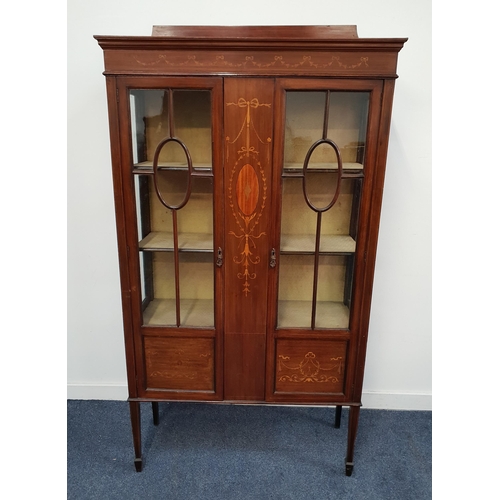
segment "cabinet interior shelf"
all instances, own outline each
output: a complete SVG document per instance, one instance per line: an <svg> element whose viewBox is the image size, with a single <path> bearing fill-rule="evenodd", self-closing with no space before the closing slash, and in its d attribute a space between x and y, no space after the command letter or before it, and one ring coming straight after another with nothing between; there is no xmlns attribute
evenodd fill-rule
<svg viewBox="0 0 500 500"><path fill-rule="evenodd" d="M201 163L193 163L193 174L198 176L207 177L211 177L213 176L211 164ZM158 171L187 171L188 169L186 163L176 162L165 163L161 162L158 165ZM134 163L133 174L153 174L153 161L145 161L135 164Z"/></svg>
<svg viewBox="0 0 500 500"><path fill-rule="evenodd" d="M321 254L353 254L356 249L356 242L350 235L321 235L320 242L320 246L319 250ZM315 250L315 235L298 235L282 234L281 241L281 254L313 254Z"/></svg>
<svg viewBox="0 0 500 500"><path fill-rule="evenodd" d="M209 299L180 299L181 326L192 327L214 327L214 301ZM278 304L278 328L310 328L312 307L311 301L288 301L280 300ZM324 329L347 329L349 325L349 308L341 302L324 302L318 301L316 305L316 311L315 328ZM143 313L143 323L148 326L175 326L175 299L153 299L147 306Z"/></svg>
<svg viewBox="0 0 500 500"><path fill-rule="evenodd" d="M180 233L178 236L178 241L179 251L190 252L213 252L213 238L212 234L196 233ZM142 251L173 251L174 249L173 234L166 232L152 232L139 242L139 249Z"/></svg>
<svg viewBox="0 0 500 500"><path fill-rule="evenodd" d="M320 241L320 248L319 250L321 254L351 254L355 253L356 247L356 242L350 235L322 235ZM315 235L295 235L283 234L281 240L281 253L286 254L313 254L315 249ZM179 251L208 252L213 252L213 238L211 234L195 233L179 233ZM152 232L139 242L139 249L142 251L173 251L174 247L173 240L173 234L166 232Z"/></svg>
<svg viewBox="0 0 500 500"><path fill-rule="evenodd" d="M311 328L312 301L278 300L278 328ZM316 309L315 328L330 329L347 329L349 326L349 308L341 302L328 302L318 301L316 304Z"/></svg>
<svg viewBox="0 0 500 500"><path fill-rule="evenodd" d="M214 328L214 301L211 299L180 299L180 322L183 327L199 327ZM153 299L146 307L143 313L143 324L149 326L176 326L176 303L175 299Z"/></svg>
<svg viewBox="0 0 500 500"><path fill-rule="evenodd" d="M331 163L309 162L308 167L308 171L327 172L334 172L338 171L338 163ZM283 168L283 172L286 174L298 174L303 172L303 163L297 163L285 162ZM342 165L343 171L348 171L351 173L362 173L364 168L361 163L351 162L343 162Z"/></svg>

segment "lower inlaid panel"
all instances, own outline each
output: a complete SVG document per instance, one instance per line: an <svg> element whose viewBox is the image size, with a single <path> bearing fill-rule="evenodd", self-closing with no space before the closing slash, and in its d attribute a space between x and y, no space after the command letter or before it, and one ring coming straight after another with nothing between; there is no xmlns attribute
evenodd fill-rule
<svg viewBox="0 0 500 500"><path fill-rule="evenodd" d="M276 346L275 375L275 393L327 393L338 394L344 392L344 384L346 349L347 343L343 341L324 340L278 339Z"/></svg>
<svg viewBox="0 0 500 500"><path fill-rule="evenodd" d="M145 337L144 342L146 369L146 381L148 389L157 389L187 391L201 391L214 392L214 338L178 338L156 337Z"/></svg>

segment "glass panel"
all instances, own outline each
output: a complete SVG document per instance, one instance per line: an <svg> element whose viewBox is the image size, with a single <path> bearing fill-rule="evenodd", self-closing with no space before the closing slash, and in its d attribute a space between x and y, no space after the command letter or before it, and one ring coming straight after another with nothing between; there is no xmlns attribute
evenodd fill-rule
<svg viewBox="0 0 500 500"><path fill-rule="evenodd" d="M213 276L213 260L211 254L203 254L181 253L179 257L180 287L180 299L179 303L180 317L180 326L201 327L214 327ZM150 275L153 284L152 288L153 296L148 302L143 313L143 321L145 325L154 326L176 326L175 258L173 252L148 252L145 256L152 256L152 271Z"/></svg>
<svg viewBox="0 0 500 500"><path fill-rule="evenodd" d="M278 328L288 327L303 328L310 328L311 324L313 279L314 263L314 256L310 255L291 255L282 253L280 260L279 271L278 319L277 324Z"/></svg>
<svg viewBox="0 0 500 500"><path fill-rule="evenodd" d="M210 254L180 253L180 306L181 326L204 327L214 327L214 269L213 256Z"/></svg>
<svg viewBox="0 0 500 500"><path fill-rule="evenodd" d="M319 262L318 283L317 298L317 307L315 319L315 324L316 328L347 328L349 324L349 310L345 303L346 258L341 256L325 255L319 255Z"/></svg>
<svg viewBox="0 0 500 500"><path fill-rule="evenodd" d="M214 216L213 211L213 178L205 178L195 177L192 181L192 189L189 201L182 209L178 211L178 221L179 249L182 251L188 250L213 252L213 220Z"/></svg>
<svg viewBox="0 0 500 500"><path fill-rule="evenodd" d="M280 263L279 284L278 320L277 324L278 328L311 328L313 305L312 299L313 293L314 261L314 255L300 255L282 254ZM326 255L319 258L319 268L318 287L315 318L315 328L348 328L349 322L349 301L345 299L346 285L346 257Z"/></svg>
<svg viewBox="0 0 500 500"><path fill-rule="evenodd" d="M156 175L156 188L158 191L158 195L163 201L163 203L170 207L177 207L182 205L187 196L189 196L190 182L190 173L188 169L188 157L180 144L175 141L169 141L161 147L159 155L159 162L163 165L175 165L177 169L167 168L159 168Z"/></svg>
<svg viewBox="0 0 500 500"><path fill-rule="evenodd" d="M153 326L214 328L214 303L213 206L213 178L211 170L211 96L209 91L173 90L141 90L130 91L132 145L135 179L135 188L140 258L139 256L144 324Z"/></svg>
<svg viewBox="0 0 500 500"><path fill-rule="evenodd" d="M294 91L286 95L286 125L282 182L282 207L277 328L344 329L349 328L349 310L351 302L359 209L362 185L369 97L370 92ZM343 168L339 169L339 159Z"/></svg>
<svg viewBox="0 0 500 500"><path fill-rule="evenodd" d="M175 137L181 140L189 150L194 168L201 169L211 169L212 157L211 118L211 96L210 91L202 90L153 90L135 89L130 91L131 126L133 161L135 168L151 168L156 148L161 141L169 137ZM159 158L159 167L166 166L173 168L186 168L186 157L181 147L163 149ZM172 105L174 112L171 118L169 110Z"/></svg>
<svg viewBox="0 0 500 500"><path fill-rule="evenodd" d="M323 132L324 112L326 92L287 92L286 99L286 117L285 134L284 165L286 169L301 169L308 151L315 141L321 139ZM313 168L317 165L311 165Z"/></svg>
<svg viewBox="0 0 500 500"><path fill-rule="evenodd" d="M304 196L309 201L309 205L312 205L311 209L317 211L325 211L334 200L338 184L340 181L338 170L328 169L320 171L312 169L307 169L305 173L304 186L305 184ZM314 154L310 157L313 158Z"/></svg>
<svg viewBox="0 0 500 500"><path fill-rule="evenodd" d="M307 204L303 195L302 178L282 178L283 186L281 232L281 252L297 252L301 253L308 252L313 253L315 249L315 238L317 226L317 215ZM352 213L354 192L354 187L357 181L353 179L342 179L340 195L331 209L323 213L321 227L320 252L355 252L355 241L350 233L351 222L354 218ZM329 187L322 183L320 177L315 176L309 185L311 191L315 192L318 199L323 192L323 196L317 203L323 203L330 194L324 194Z"/></svg>
<svg viewBox="0 0 500 500"><path fill-rule="evenodd" d="M368 108L370 93L366 92L330 92L329 104L328 137L334 141L340 149L344 168L351 169L362 168L364 161Z"/></svg>
<svg viewBox="0 0 500 500"><path fill-rule="evenodd" d="M370 92L328 92L329 101L328 110L327 137L336 143L340 150L343 162L343 167L347 170L363 168L365 147L369 98ZM315 142L323 137L323 132L327 92L305 91L287 92L286 101L286 120L284 162L285 169L299 169L303 167L304 160L309 149ZM327 156L317 154L314 160L310 162L309 168L324 168L331 159L331 154L326 147L322 147Z"/></svg>
<svg viewBox="0 0 500 500"><path fill-rule="evenodd" d="M141 257L140 261L143 293L144 317L144 324L176 326L176 305L174 229L174 211L177 219L177 243L179 259L179 298L180 326L214 327L213 206L213 178L194 178L190 198L183 208L175 211L165 207L157 197L151 175L137 175L136 180L136 194L144 193L142 197L137 200ZM175 192L180 184L175 182L177 177L182 182L183 172L176 172L170 178L172 182L163 186L165 194L170 196L169 189Z"/></svg>
<svg viewBox="0 0 500 500"><path fill-rule="evenodd" d="M198 251L213 252L213 178L193 178L191 192L188 203L181 209L177 211L177 223L178 245L180 251ZM173 211L162 204L156 194L152 176L140 175L135 177L137 194L141 193L141 197L137 199L138 223L141 250L149 251L158 250L173 250L174 246L173 228ZM171 177L172 183L160 184L167 197L174 197L182 187L182 172L176 172Z"/></svg>
<svg viewBox="0 0 500 500"><path fill-rule="evenodd" d="M199 90L173 90L175 136L179 138L189 149L194 168L211 168L212 156L211 115L211 99L209 91Z"/></svg>
<svg viewBox="0 0 500 500"><path fill-rule="evenodd" d="M175 290L174 269L174 256L172 252L149 252L143 256L150 260L150 264L146 269L146 281L150 282L149 290L152 295L143 299L143 307L145 306L143 313L143 323L146 325L167 325L176 326Z"/></svg>

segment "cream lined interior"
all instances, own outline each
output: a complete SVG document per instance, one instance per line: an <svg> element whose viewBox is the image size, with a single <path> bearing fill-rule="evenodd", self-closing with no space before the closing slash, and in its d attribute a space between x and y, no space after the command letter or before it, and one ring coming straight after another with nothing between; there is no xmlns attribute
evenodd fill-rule
<svg viewBox="0 0 500 500"><path fill-rule="evenodd" d="M302 328L309 329L311 326L312 302L308 301L288 301L280 300L278 304L278 327L283 327ZM317 302L315 324L315 328L344 329L349 327L349 310L343 303L327 301L329 302Z"/></svg>
<svg viewBox="0 0 500 500"><path fill-rule="evenodd" d="M199 299L180 299L180 312L181 326L194 327L214 327L214 304L213 300ZM176 325L176 305L174 299L154 299L148 306L143 314L143 320L145 325L155 326L168 325L172 326Z"/></svg>
<svg viewBox="0 0 500 500"><path fill-rule="evenodd" d="M213 179L195 177L189 202L177 212L178 222L181 326L212 327L214 322ZM317 215L308 207L304 197L301 178L283 177L280 251L284 252L279 258L279 288L278 327L295 327L310 328L311 317L314 256L300 253L314 253ZM141 250L152 251L152 264L154 297L143 314L145 325L175 325L175 294L172 211L164 206L157 197L152 177L148 175L151 232L140 243ZM182 92L175 102L176 133L188 146L195 168L211 168L210 96L194 91L191 96ZM285 136L285 169L302 170L305 155L313 142L321 137L323 113L318 111L319 93L300 93L306 98L299 102L287 101L287 126ZM316 328L348 328L349 309L345 306L346 257L337 255L321 255L319 261ZM322 215L320 252L354 254L357 242L349 235L353 195L353 179L342 179L339 199L333 207ZM168 110L163 105L162 91L153 91L157 93L145 96L142 105L150 114L145 118L144 155L137 153L136 164L142 167L151 167L156 145L168 135ZM160 164L174 168L157 176L159 190L167 203L178 204L183 200L187 184L186 158L181 146L170 145L161 151ZM336 184L335 164L337 160L330 146L318 148L311 157L310 170L329 168L331 172L310 174L307 178L307 191L316 206L325 206L332 198ZM364 166L357 162L363 145L353 116L362 114L362 104L349 108L350 117L345 117L343 124L332 119L329 132L340 146L344 170L361 170ZM341 108L334 101L329 114L341 117ZM140 135L139 125L134 134ZM138 142L136 151L142 150Z"/></svg>
<svg viewBox="0 0 500 500"><path fill-rule="evenodd" d="M318 214L307 204L306 197L319 210L326 208L333 199L339 180L337 154L331 144L321 144L312 151L307 167L304 192L304 179L295 177L282 177L282 197L281 230L278 300L278 327L311 327L314 272L314 256L299 253L313 253L315 249ZM324 91L287 92L284 156L284 173L302 170L306 156L316 141L323 139L326 95ZM368 93L341 92L330 92L327 137L338 146L344 171L362 171L364 154L368 103ZM349 314L346 281L351 279L347 257L338 255L319 255L315 328L347 328L349 324ZM341 253L353 255L356 249L356 242L350 234L354 186L354 179L340 179L340 194L333 207L322 213L319 251L325 253Z"/></svg>
<svg viewBox="0 0 500 500"><path fill-rule="evenodd" d="M326 91L293 92L289 91L286 98L286 116L284 164L302 164L309 149L315 142L323 137L323 126L325 114ZM366 133L366 125L369 94L365 92L332 92L330 94L330 104L328 114L328 125L327 137L335 142L340 150L343 162L347 164L360 161L358 157L363 155ZM335 160L330 147L325 146L317 149L314 154L316 159L315 163L330 163Z"/></svg>
<svg viewBox="0 0 500 500"><path fill-rule="evenodd" d="M211 92L204 90L177 90L173 89L174 118L174 135L178 138L187 146L194 164L211 166L212 158L211 109ZM131 107L132 113L136 117L132 121L132 135L135 139L133 148L135 152L134 163L152 162L157 146L161 141L170 136L168 93L164 90L152 90L131 90ZM164 164L172 164L181 165L186 163L185 155L181 148L163 148L159 157L159 161Z"/></svg>
<svg viewBox="0 0 500 500"><path fill-rule="evenodd" d="M283 178L281 226L282 239L288 239L292 236L315 235L317 223L317 215L307 204L304 196L301 178ZM341 179L340 194L334 206L322 215L322 222L321 235L349 235L349 230L353 196L353 179ZM334 187L325 183L321 172L308 179L308 191L315 193L314 200L320 207L328 204L333 197Z"/></svg>

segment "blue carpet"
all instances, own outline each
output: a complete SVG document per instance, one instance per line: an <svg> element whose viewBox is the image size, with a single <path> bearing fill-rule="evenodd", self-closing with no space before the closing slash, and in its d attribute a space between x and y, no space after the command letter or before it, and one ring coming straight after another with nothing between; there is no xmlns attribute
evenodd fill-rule
<svg viewBox="0 0 500 500"><path fill-rule="evenodd" d="M343 409L341 429L333 429L335 408L248 406L160 403L160 426L154 427L150 403L141 404L143 465L142 473L135 473L133 447L128 406L126 402L69 400L68 405L68 480L68 500L184 499L251 500L326 500L331 499L354 500L431 500L431 412L371 410L362 408L355 450L353 475L346 478L344 463L347 441L348 408Z"/></svg>

